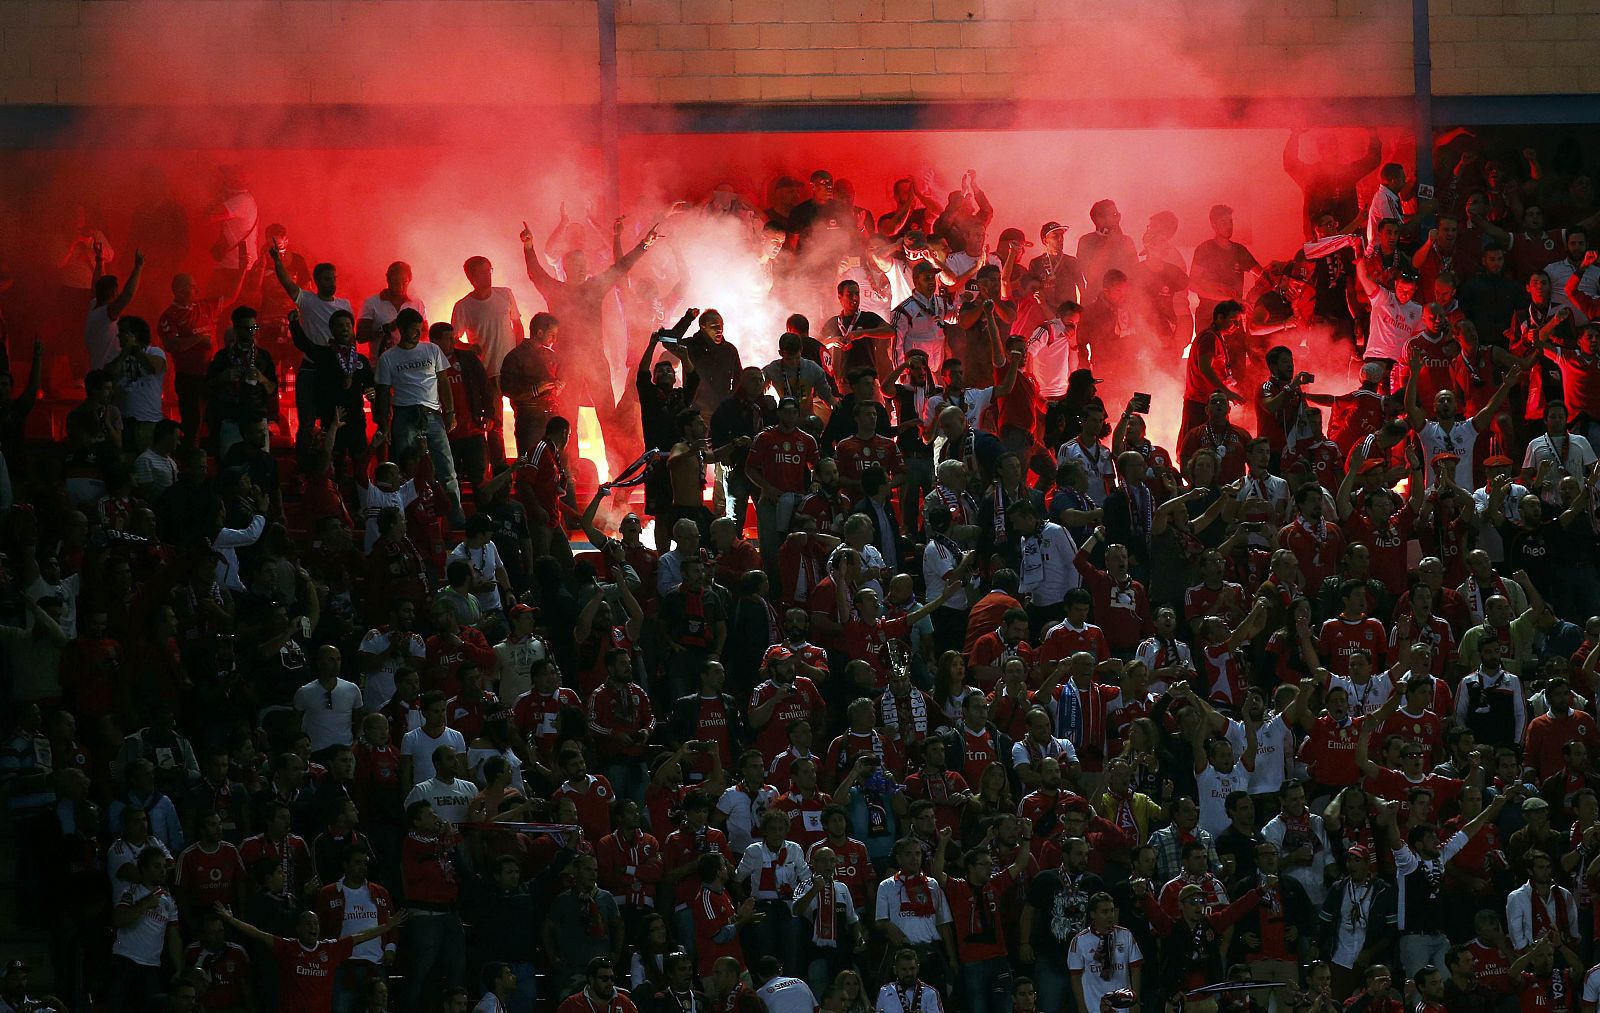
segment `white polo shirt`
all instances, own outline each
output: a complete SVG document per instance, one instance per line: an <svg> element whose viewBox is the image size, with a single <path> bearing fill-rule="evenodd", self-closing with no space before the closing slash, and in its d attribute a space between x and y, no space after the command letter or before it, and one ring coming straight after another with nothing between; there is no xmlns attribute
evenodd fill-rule
<svg viewBox="0 0 1600 1013"><path fill-rule="evenodd" d="M875 921L888 921L901 931L910 945L926 945L940 941L938 926L952 921L947 899L939 884L930 876L925 877L926 881L908 886L906 880L897 875L882 881L876 894ZM933 914L920 914L913 910L909 890L929 890L927 901L932 904Z"/></svg>

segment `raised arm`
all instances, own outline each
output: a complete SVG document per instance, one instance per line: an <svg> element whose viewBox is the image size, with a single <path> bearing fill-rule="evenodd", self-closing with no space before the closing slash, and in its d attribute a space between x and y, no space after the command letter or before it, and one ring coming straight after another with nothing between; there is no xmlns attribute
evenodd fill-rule
<svg viewBox="0 0 1600 1013"><path fill-rule="evenodd" d="M130 303L136 294L141 280L144 258L142 251L136 250L134 257L134 266L121 290L107 306L107 314L112 319L117 319Z"/></svg>
<svg viewBox="0 0 1600 1013"><path fill-rule="evenodd" d="M240 934L270 947L274 942L276 937L235 916L227 906L219 902L214 905L214 909L224 921L228 925Z"/></svg>
<svg viewBox="0 0 1600 1013"><path fill-rule="evenodd" d="M1496 390L1488 403L1473 416L1471 421L1474 429L1480 433L1486 432L1491 426L1496 415L1514 387L1523 375L1524 371L1520 366L1513 366L1507 373L1502 383Z"/></svg>
<svg viewBox="0 0 1600 1013"><path fill-rule="evenodd" d="M275 275L279 283L292 302L297 302L302 290L290 275L284 262L282 251L275 242L267 243L267 252L273 264Z"/></svg>

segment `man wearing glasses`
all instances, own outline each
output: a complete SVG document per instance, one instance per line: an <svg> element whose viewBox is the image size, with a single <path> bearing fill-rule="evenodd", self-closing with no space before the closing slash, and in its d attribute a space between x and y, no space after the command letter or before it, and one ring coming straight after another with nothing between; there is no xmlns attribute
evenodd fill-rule
<svg viewBox="0 0 1600 1013"><path fill-rule="evenodd" d="M590 960L587 966L585 988L564 999L556 1013L638 1013L637 1008L627 992L616 987L616 973L613 962L609 957L599 956Z"/></svg>

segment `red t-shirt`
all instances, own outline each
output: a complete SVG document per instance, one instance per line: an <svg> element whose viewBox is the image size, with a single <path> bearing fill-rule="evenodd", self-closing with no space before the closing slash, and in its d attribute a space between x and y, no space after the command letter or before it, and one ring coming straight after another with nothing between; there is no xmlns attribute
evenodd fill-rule
<svg viewBox="0 0 1600 1013"><path fill-rule="evenodd" d="M1082 651L1093 654L1098 662L1108 660L1111 655L1107 640L1099 626L1087 622L1081 630L1074 628L1064 620L1049 628L1036 654L1039 667L1037 676L1030 679L1035 689L1040 684L1047 666L1051 666L1070 657L1075 653Z"/></svg>
<svg viewBox="0 0 1600 1013"><path fill-rule="evenodd" d="M1279 544L1293 552L1298 561L1308 589L1316 589L1335 571L1345 544L1345 538L1338 525L1324 520L1319 527L1313 528L1302 520L1296 520L1280 529Z"/></svg>
<svg viewBox="0 0 1600 1013"><path fill-rule="evenodd" d="M1371 655L1374 672L1383 669L1387 651L1388 638L1382 622L1369 616L1352 622L1336 616L1325 621L1319 632L1317 646L1320 659L1331 672L1342 677L1349 677L1349 658L1355 650L1365 650Z"/></svg>
<svg viewBox="0 0 1600 1013"><path fill-rule="evenodd" d="M1336 443L1328 439L1316 441L1304 441L1284 451L1282 456L1281 471L1285 476L1289 475L1297 463L1304 462L1319 485L1331 492L1336 490L1344 475L1343 465L1346 452Z"/></svg>
<svg viewBox="0 0 1600 1013"><path fill-rule="evenodd" d="M1430 755L1436 755L1442 744L1442 722L1439 716L1431 710L1424 710L1421 715L1412 715L1397 709L1384 723L1378 733L1379 740L1386 741L1391 736L1398 736L1410 742L1422 745L1430 751Z"/></svg>
<svg viewBox="0 0 1600 1013"><path fill-rule="evenodd" d="M185 950L184 967L199 968L204 975L206 986L198 999L198 1006L208 1010L244 1009L252 962L243 947L233 943L224 943L220 953L206 952L199 942L193 942Z"/></svg>
<svg viewBox="0 0 1600 1013"><path fill-rule="evenodd" d="M198 843L191 845L180 854L177 868L176 891L180 904L187 909L208 909L215 903L231 904L235 901L237 888L246 878L245 869L237 850L230 842L222 841L208 855Z"/></svg>
<svg viewBox="0 0 1600 1013"><path fill-rule="evenodd" d="M771 427L758 434L748 450L746 468L758 468L765 480L783 493L805 493L810 470L816 468L819 458L817 441L809 434L800 430L786 433L776 427Z"/></svg>
<svg viewBox="0 0 1600 1013"><path fill-rule="evenodd" d="M803 719L811 720L817 712L826 706L813 681L803 676L795 676L793 684L793 691L773 708L768 722L757 732L754 746L762 751L765 762L770 763L789 746L787 727L790 722ZM755 688L750 699L750 707L752 711L779 695L779 686L769 679Z"/></svg>
<svg viewBox="0 0 1600 1013"><path fill-rule="evenodd" d="M611 807L616 799L615 793L608 779L601 775L588 775L587 790L579 791L570 781L563 784L551 793L551 802L557 802L564 797L572 800L578 813L579 824L591 841L598 842L612 832Z"/></svg>
<svg viewBox="0 0 1600 1013"><path fill-rule="evenodd" d="M1466 945L1475 959L1475 976L1489 990L1500 995L1510 994L1512 987L1510 972L1510 960L1498 948L1484 944L1475 938Z"/></svg>
<svg viewBox="0 0 1600 1013"><path fill-rule="evenodd" d="M522 734L532 736L536 749L546 757L551 756L559 734L559 717L563 711L584 712L584 706L574 689L559 686L554 693L547 695L531 690L519 697L513 706L512 715L516 727Z"/></svg>
<svg viewBox="0 0 1600 1013"><path fill-rule="evenodd" d="M1187 621L1192 625L1202 618L1215 615L1224 619L1231 628L1237 626L1246 615L1244 589L1240 584L1224 581L1221 587L1213 590L1202 583L1186 589L1184 597L1184 614Z"/></svg>
<svg viewBox="0 0 1600 1013"><path fill-rule="evenodd" d="M1356 784L1360 778L1360 771L1355 762L1355 747L1363 717L1354 717L1341 729L1330 716L1322 715L1317 721L1301 746L1300 757L1307 763L1311 779L1317 784L1341 788Z"/></svg>
<svg viewBox="0 0 1600 1013"><path fill-rule="evenodd" d="M308 948L295 939L277 937L273 940L272 951L279 968L279 1002L282 1009L314 1011L331 1009L334 978L337 968L350 957L355 945L351 937L320 941Z"/></svg>
<svg viewBox="0 0 1600 1013"><path fill-rule="evenodd" d="M729 940L718 942L714 938L723 928L735 922L735 905L725 892L702 888L693 902L695 948L701 977L709 976L716 960L724 955L742 959L742 945L736 931Z"/></svg>
<svg viewBox="0 0 1600 1013"><path fill-rule="evenodd" d="M734 860L723 832L710 826L697 831L687 828L672 831L667 837L663 849L663 863L666 870L671 871L693 862L702 854L717 853L732 865ZM675 906L693 903L704 885L692 867L688 874L677 879L673 887L673 902Z"/></svg>
<svg viewBox="0 0 1600 1013"><path fill-rule="evenodd" d="M824 838L811 845L807 850L807 862L811 863L813 854L819 847L828 846L839 860L834 877L839 881L845 883L857 908L863 908L867 902L867 891L870 884L876 881L874 867L864 843L848 837L843 844L836 844Z"/></svg>
<svg viewBox="0 0 1600 1013"><path fill-rule="evenodd" d="M1226 383L1233 378L1227 355L1226 344L1213 329L1207 328L1196 335L1191 343L1187 360L1183 399L1203 405L1217 388L1200 369L1201 362L1208 362L1216 376ZM1180 452L1180 458L1187 457Z"/></svg>
<svg viewBox="0 0 1600 1013"><path fill-rule="evenodd" d="M1413 782L1399 771L1380 767L1377 774L1367 779L1366 787L1372 792L1390 801L1398 802L1400 806L1398 821L1404 825L1409 813L1408 792L1415 788L1427 789L1433 793L1433 811L1437 813L1447 808L1459 795L1464 785L1463 781L1430 773Z"/></svg>
<svg viewBox="0 0 1600 1013"><path fill-rule="evenodd" d="M963 963L1002 958L1007 955L1004 921L1000 916L1000 899L1010 887L1014 878L1009 868L998 871L982 887L975 887L964 878L949 877L944 886L959 957Z"/></svg>
<svg viewBox="0 0 1600 1013"><path fill-rule="evenodd" d="M1397 596L1405 592L1409 568L1407 560L1407 544L1413 536L1416 513L1408 508L1402 508L1392 515L1387 526L1381 531L1364 512L1353 512L1345 521L1349 540L1366 545L1369 551L1369 568L1371 575L1381 581L1390 594Z"/></svg>
<svg viewBox="0 0 1600 1013"><path fill-rule="evenodd" d="M839 442L836 449L836 460L841 480L859 482L866 467L873 464L881 465L889 478L893 479L904 467L903 456L897 444L887 436L875 435L864 440L857 436L851 436Z"/></svg>
<svg viewBox="0 0 1600 1013"><path fill-rule="evenodd" d="M992 667L999 669L1004 662L1014 657L1022 660L1030 672L1033 668L1034 650L1024 639L1013 645L1006 644L997 630L992 630L978 638L968 654L969 668ZM974 672L973 681L987 693L993 691L998 678L978 678Z"/></svg>
<svg viewBox="0 0 1600 1013"><path fill-rule="evenodd" d="M1408 357L1410 352L1421 352L1421 360L1417 373L1417 400L1424 410L1431 412L1435 398L1440 390L1453 389L1452 366L1456 358L1457 342L1446 334L1431 340L1425 332L1411 339L1407 347ZM1404 373L1408 367L1402 365L1399 370Z"/></svg>

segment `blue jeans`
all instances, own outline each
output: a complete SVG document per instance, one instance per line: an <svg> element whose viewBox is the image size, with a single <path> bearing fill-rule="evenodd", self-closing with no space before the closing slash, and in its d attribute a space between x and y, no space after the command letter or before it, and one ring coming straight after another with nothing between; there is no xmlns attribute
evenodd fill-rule
<svg viewBox="0 0 1600 1013"><path fill-rule="evenodd" d="M536 978L537 972L536 965L531 961L511 962L511 968L517 979L516 988L511 997L509 1005L509 1013L533 1013L537 998Z"/></svg>
<svg viewBox="0 0 1600 1013"><path fill-rule="evenodd" d="M645 773L642 761L637 759L624 759L606 765L604 769L605 776L610 781L618 799L642 802L646 785Z"/></svg>
<svg viewBox="0 0 1600 1013"><path fill-rule="evenodd" d="M428 981L436 970L445 986L460 986L463 982L465 963L465 943L463 926L459 914L452 912L427 912L415 910L405 928L408 945L410 966L406 970L407 981L402 1009L409 1013L424 1008L423 996L437 996L440 987Z"/></svg>
<svg viewBox="0 0 1600 1013"><path fill-rule="evenodd" d="M464 523L459 486L449 440L441 413L421 406L405 406L393 408L391 459L400 455L420 438L424 439L433 462L436 478L447 490L451 499L451 523L458 525Z"/></svg>
<svg viewBox="0 0 1600 1013"><path fill-rule="evenodd" d="M1064 952L1057 961L1053 955L1043 956L1034 964L1033 977L1037 988L1039 1013L1073 1013L1076 1006L1072 993L1069 972L1064 966Z"/></svg>
<svg viewBox="0 0 1600 1013"><path fill-rule="evenodd" d="M1012 974L1008 959L1003 956L975 962L963 961L959 969L961 988L965 1013L1009 1013L1011 1006L1011 988Z"/></svg>
<svg viewBox="0 0 1600 1013"><path fill-rule="evenodd" d="M670 921L674 940L678 948L687 953L693 966L698 967L694 942L694 909L692 904L686 904L673 910Z"/></svg>

